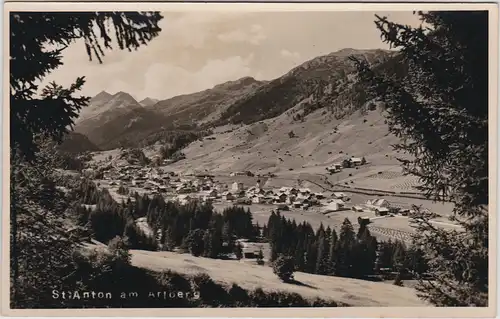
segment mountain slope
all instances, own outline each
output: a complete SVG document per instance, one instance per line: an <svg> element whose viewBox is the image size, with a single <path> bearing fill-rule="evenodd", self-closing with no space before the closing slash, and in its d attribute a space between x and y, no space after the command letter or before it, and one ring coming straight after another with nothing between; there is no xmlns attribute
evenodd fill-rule
<svg viewBox="0 0 500 319"><path fill-rule="evenodd" d="M378 165L392 166L397 167L399 163L395 158L397 154L390 148L391 144L398 142L396 137L388 133L388 129L383 116L383 110L379 108L363 115L358 111L343 119L337 119L325 109L317 110L305 117L303 121L294 120L295 113L301 106L300 104L287 112L274 118L243 126L209 136L202 141L195 141L182 151L187 158L170 166L172 169L185 170L208 170L213 172L252 171L256 173L265 173L269 172L285 174L293 170L293 174L304 173L318 173L325 174L325 168L335 162L340 162L344 158L352 156L361 157L365 156L368 161L374 162ZM294 137L290 137L289 132L293 132Z"/></svg>
<svg viewBox="0 0 500 319"><path fill-rule="evenodd" d="M167 119L160 114L139 104L130 94L123 92L118 92L114 96L102 92L91 100L89 106L83 110L75 126L75 132L85 134L94 143L101 148L108 149L123 146L135 146L126 144L128 140L134 141L142 136L146 136L152 132L161 128L168 123Z"/></svg>
<svg viewBox="0 0 500 319"><path fill-rule="evenodd" d="M175 123L184 124L192 124L196 122L203 122L210 121L214 116L227 108L239 99L251 93L267 82L258 81L250 77L245 77L235 81L231 81L217 85L211 89L206 90L190 94L178 96L166 100L160 101L152 106L154 110L160 112L172 119Z"/></svg>
<svg viewBox="0 0 500 319"><path fill-rule="evenodd" d="M67 152L77 154L77 153L88 152L86 151L92 152L99 151L98 147L88 139L88 137L82 134L75 132L69 132L64 138L62 143L57 147L61 150Z"/></svg>
<svg viewBox="0 0 500 319"><path fill-rule="evenodd" d="M350 109L356 109L362 106L366 101L363 90L356 84L356 80L353 74L355 65L349 60L350 55L365 59L373 65L379 65L392 58L394 53L390 51L378 50L361 50L345 49L326 55L315 58L300 65L281 77L263 85L255 91L236 101L222 114L218 124L224 124L231 123L235 124L242 123L248 124L277 116L304 100L313 97L309 102L311 108L330 107L332 111L337 112L337 118L351 113Z"/></svg>
<svg viewBox="0 0 500 319"><path fill-rule="evenodd" d="M354 64L348 59L352 55L366 59L373 65L386 68L385 64L393 58L394 52L379 50L361 50L345 49L330 54L312 59L293 69L281 77L271 81L258 81L250 77L224 83L203 91L171 98L153 104L154 100L148 99L141 101L145 106L135 100L129 94L122 92L112 95L102 92L92 99L90 106L82 112L81 119L77 123L75 131L85 134L98 146L104 149L122 146L127 147L136 147L145 144L153 144L167 130L184 130L211 129L229 124L249 124L279 116L292 109L294 121L301 121L311 113L321 108L338 121L367 106L364 89L356 80L354 73Z"/></svg>
<svg viewBox="0 0 500 319"><path fill-rule="evenodd" d="M156 104L160 100L147 97L139 102L142 106L146 107L150 107Z"/></svg>

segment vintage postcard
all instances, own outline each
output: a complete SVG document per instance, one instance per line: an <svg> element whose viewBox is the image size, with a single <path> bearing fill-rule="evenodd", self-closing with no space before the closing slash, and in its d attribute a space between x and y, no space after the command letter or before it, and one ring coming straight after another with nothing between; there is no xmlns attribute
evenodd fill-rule
<svg viewBox="0 0 500 319"><path fill-rule="evenodd" d="M496 4L310 3L174 3L8 2L4 6L4 94L3 133L3 257L2 314L13 316L366 317L494 317L496 313L496 245L498 33L498 8Z"/></svg>

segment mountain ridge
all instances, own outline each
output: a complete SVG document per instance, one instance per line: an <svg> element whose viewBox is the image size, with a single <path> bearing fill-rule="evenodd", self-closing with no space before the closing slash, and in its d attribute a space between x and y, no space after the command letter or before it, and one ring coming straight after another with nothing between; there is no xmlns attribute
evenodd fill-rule
<svg viewBox="0 0 500 319"><path fill-rule="evenodd" d="M149 135L158 133L164 130L179 127L190 127L194 129L205 129L228 125L250 124L276 117L290 110L295 114L294 119L300 121L309 114L318 109L324 109L333 114L336 119L340 119L366 106L368 102L362 86L356 81L355 68L349 57L353 55L365 59L372 65L382 65L394 57L394 52L385 50L358 50L347 48L308 60L277 78L270 81L260 81L248 76L218 84L210 89L177 96L145 105L140 102L150 102L155 100L147 98L138 102L128 93L119 92L111 96L105 92L100 93L91 101L91 108L97 110L96 119L88 118L77 126L77 131L87 135L95 144L106 149L119 145L134 147L140 145ZM142 122L146 119L150 120L150 125L133 125L133 122ZM112 127L113 134L105 133Z"/></svg>

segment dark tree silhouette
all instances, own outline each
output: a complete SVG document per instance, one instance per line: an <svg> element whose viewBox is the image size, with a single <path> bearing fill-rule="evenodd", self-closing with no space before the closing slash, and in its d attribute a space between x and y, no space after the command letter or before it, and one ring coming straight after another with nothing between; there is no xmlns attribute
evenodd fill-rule
<svg viewBox="0 0 500 319"><path fill-rule="evenodd" d="M43 199L33 197L43 185L50 185L54 177L52 170L55 166L49 160L53 154L53 149L47 146L46 139L61 142L82 107L88 105L89 97L74 96L82 87L85 81L83 77L75 77L75 83L65 88L53 82L40 90L38 83L62 64L62 51L78 39L83 39L89 58L101 61L105 49L110 49L113 42L121 49L136 49L152 40L160 31L158 23L162 17L159 13L149 12L108 12L104 13L88 12L64 12L52 13L10 12L10 39L9 65L10 79L10 107L11 189L10 195L11 205L10 220L11 228L11 287L13 307L43 306L37 296L50 293L50 283L57 285L56 277L70 279L54 265L72 265L70 249L76 243L67 239L68 235L55 224L55 214L60 213L43 206L43 202L66 202L67 198L54 193L47 199L48 192ZM37 264L37 260L50 261L54 266L45 266L38 262L39 268L30 267ZM22 274L24 281L23 288L18 283ZM67 247L65 252L57 247ZM114 34L116 39L112 41L111 34ZM40 240L50 236L51 240Z"/></svg>
<svg viewBox="0 0 500 319"><path fill-rule="evenodd" d="M377 16L375 21L383 40L400 51L399 56L391 61L393 65L390 72L383 72L378 68L370 68L366 62L352 58L358 67L361 80L367 85L367 92L371 98L383 102L388 112L389 130L404 141L395 147L412 155L414 160L401 160L405 171L419 177L423 183L422 189L428 197L438 201L447 199L455 204L455 218L465 228L465 232L449 231L437 228L429 223L429 216L423 212L418 212L416 246L421 248L429 263L429 280L421 280L418 289L422 297L439 306L486 306L488 301L488 74L488 11L418 12L424 26L416 28L391 22L385 18Z"/></svg>
<svg viewBox="0 0 500 319"><path fill-rule="evenodd" d="M292 280L293 278L293 273L295 269L295 267L294 260L292 256L280 255L273 263L273 271L282 281L287 282Z"/></svg>

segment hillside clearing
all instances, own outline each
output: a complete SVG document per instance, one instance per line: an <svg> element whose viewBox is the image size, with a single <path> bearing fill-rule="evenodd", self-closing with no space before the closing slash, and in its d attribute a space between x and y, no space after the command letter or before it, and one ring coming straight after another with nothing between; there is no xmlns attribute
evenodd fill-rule
<svg viewBox="0 0 500 319"><path fill-rule="evenodd" d="M131 250L133 265L139 267L157 271L170 269L177 272L187 274L207 273L212 279L229 284L235 283L246 289L255 289L260 287L266 291L284 291L298 293L304 297L329 299L355 306L394 306L410 306L415 307L430 306L418 298L414 289L396 286L391 284L336 277L315 275L297 272L295 274L295 279L301 284L289 284L281 282L273 272L271 267L255 265L240 261L227 261L196 257L190 255L167 252L154 252L138 250Z"/></svg>

